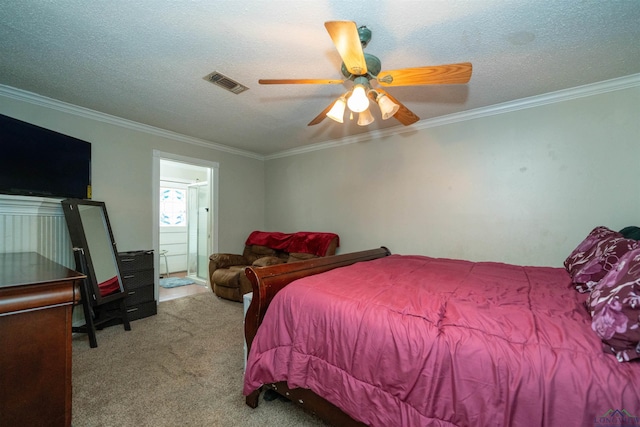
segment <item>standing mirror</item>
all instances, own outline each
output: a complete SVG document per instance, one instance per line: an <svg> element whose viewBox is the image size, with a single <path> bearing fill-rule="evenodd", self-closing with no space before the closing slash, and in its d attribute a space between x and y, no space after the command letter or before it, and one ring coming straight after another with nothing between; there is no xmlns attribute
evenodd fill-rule
<svg viewBox="0 0 640 427"><path fill-rule="evenodd" d="M68 199L61 201L74 251L76 269L87 276L82 297L86 325L76 329L80 332L88 332L92 347L98 346L95 337L95 328L109 323L114 324L121 320L126 330L130 330L124 299L127 295L120 274L120 268L116 245L108 218L105 203L95 201L75 199Z"/></svg>

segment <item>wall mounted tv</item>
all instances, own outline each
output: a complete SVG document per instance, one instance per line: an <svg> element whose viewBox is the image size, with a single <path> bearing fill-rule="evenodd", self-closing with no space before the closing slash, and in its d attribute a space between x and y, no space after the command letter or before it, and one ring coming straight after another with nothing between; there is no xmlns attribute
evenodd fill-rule
<svg viewBox="0 0 640 427"><path fill-rule="evenodd" d="M16 195L87 199L91 199L91 144L87 142L2 115L0 115L0 193Z"/></svg>

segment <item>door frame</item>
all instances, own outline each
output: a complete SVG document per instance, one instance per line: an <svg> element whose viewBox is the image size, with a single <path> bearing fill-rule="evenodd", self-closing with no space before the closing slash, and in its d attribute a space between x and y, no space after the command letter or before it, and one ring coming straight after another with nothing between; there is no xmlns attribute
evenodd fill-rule
<svg viewBox="0 0 640 427"><path fill-rule="evenodd" d="M196 249L196 270L195 277L189 274L190 272L191 253L190 240L191 237L190 222L194 217L189 213L191 208L190 201L192 195L190 190L193 188L201 187L206 185L210 192L211 178L211 169L207 169L207 174L208 178L206 183L202 182L187 184L186 188L187 192L187 212L188 216L187 225L187 255L186 253L187 266L186 273L188 277L201 284L203 282L198 274L201 267L199 266L200 258L199 249ZM213 252L210 252L211 248L211 234L210 229L211 225L210 222L207 226L208 239L207 237L207 258ZM211 218L211 204L206 206L208 214L206 218ZM204 284L207 284L207 279L208 273L205 273L204 278ZM195 247L199 247L198 241ZM198 234L200 233L199 226L198 228ZM210 200L210 194L208 199Z"/></svg>
<svg viewBox="0 0 640 427"><path fill-rule="evenodd" d="M211 237L209 240L208 249L210 254L218 252L218 205L219 163L211 161L174 154L157 150L153 150L152 181L152 187L153 219L152 242L154 253L154 271L159 272L159 233L160 223L159 214L160 170L160 161L165 160L208 168L211 179L210 192L210 204L209 208L212 213L209 226L211 231ZM154 294L156 301L159 301L159 274L155 274L154 282L155 284ZM209 280L207 277L207 283L210 287Z"/></svg>

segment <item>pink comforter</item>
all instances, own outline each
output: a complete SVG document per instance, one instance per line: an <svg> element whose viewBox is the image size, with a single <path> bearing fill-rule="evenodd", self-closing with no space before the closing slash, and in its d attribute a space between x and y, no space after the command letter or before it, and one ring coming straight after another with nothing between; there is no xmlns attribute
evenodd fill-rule
<svg viewBox="0 0 640 427"><path fill-rule="evenodd" d="M416 256L391 256L334 270L293 282L278 294L268 310L251 348L245 378L244 393L248 394L263 384L286 380L289 386L311 389L356 419L373 426L587 426L602 425L620 415L640 417L640 363L618 363L614 356L603 353L600 340L590 328L590 319L583 303L585 297L569 287L569 277L563 268L524 267L495 263L481 263Z"/></svg>

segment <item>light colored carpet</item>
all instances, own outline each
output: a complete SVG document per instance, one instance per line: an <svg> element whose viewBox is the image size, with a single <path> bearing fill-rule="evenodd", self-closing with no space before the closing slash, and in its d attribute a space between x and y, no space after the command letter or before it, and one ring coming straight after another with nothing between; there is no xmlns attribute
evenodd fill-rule
<svg viewBox="0 0 640 427"><path fill-rule="evenodd" d="M325 426L323 422L290 402L261 400L258 408L252 409L246 405L242 394L243 368L243 304L216 298L211 292L159 303L157 315L131 322L132 331L125 331L120 324L97 332L98 348L90 349L86 334L73 334L73 427L210 426Z"/></svg>

